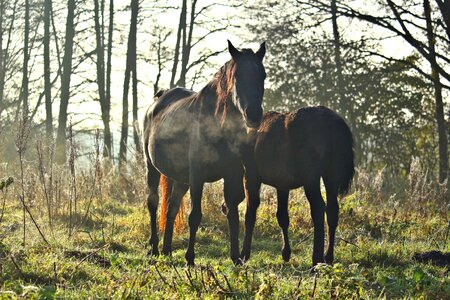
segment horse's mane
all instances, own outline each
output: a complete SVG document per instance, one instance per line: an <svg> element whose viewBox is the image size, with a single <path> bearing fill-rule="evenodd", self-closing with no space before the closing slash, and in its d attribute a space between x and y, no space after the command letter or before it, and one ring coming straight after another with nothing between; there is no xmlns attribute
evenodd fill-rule
<svg viewBox="0 0 450 300"><path fill-rule="evenodd" d="M234 82L233 79L235 71L235 67L236 65L234 60L232 59L222 66L216 74L214 78L217 83L216 89L217 99L215 113L217 116L222 108L221 125L224 122L227 114L228 106L228 101L231 95L232 90L234 86Z"/></svg>

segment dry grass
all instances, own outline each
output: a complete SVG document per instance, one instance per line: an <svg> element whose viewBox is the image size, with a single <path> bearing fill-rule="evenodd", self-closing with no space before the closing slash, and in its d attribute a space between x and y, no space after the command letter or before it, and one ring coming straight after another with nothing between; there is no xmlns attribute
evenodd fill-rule
<svg viewBox="0 0 450 300"><path fill-rule="evenodd" d="M221 212L223 197L221 183L207 184L204 191L202 224L198 235L197 252L197 268L184 267L184 253L187 242L187 230L174 236L174 257L150 258L146 256L149 221L145 201L147 194L144 165L138 155L133 155L126 173L122 173L101 157L101 142L98 132L93 139L94 148L88 156L80 156L80 148L73 140L70 144L71 154L67 165L54 164L54 143L29 140L23 157L0 165L0 172L6 177L0 184L1 215L0 220L0 297L49 298L59 297L82 298L195 298L199 297L272 298L394 298L401 297L448 298L450 281L447 267L422 264L412 260L413 253L431 250L449 251L449 200L446 196L445 185L439 185L416 159L407 178L388 178L382 170L374 173L358 170L351 194L341 201L340 223L337 235L336 264L332 266L320 266L315 274L310 273L312 238L313 233L308 204L302 190L291 191L290 200L290 230L293 253L292 262L284 263L280 256L281 240L280 231L275 217L276 195L274 188L264 187L255 232L252 259L243 267L234 267L228 257L228 231L226 219ZM240 219L244 218L245 205L240 205ZM7 180L10 175L16 181Z"/></svg>

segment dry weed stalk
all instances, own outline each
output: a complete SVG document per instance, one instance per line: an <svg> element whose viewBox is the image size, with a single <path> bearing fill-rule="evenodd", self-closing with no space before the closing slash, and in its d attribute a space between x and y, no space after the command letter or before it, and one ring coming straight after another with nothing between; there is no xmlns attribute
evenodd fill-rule
<svg viewBox="0 0 450 300"><path fill-rule="evenodd" d="M44 241L49 244L43 233L37 223L26 203L25 178L24 166L25 154L27 147L27 143L30 136L31 130L30 121L25 113L20 119L19 126L17 130L15 143L17 152L18 152L20 165L21 189L21 193L18 197L22 205L23 209L23 247L26 243L26 215L27 213ZM31 195L31 192L27 195ZM29 179L30 181L33 179Z"/></svg>
<svg viewBox="0 0 450 300"><path fill-rule="evenodd" d="M6 198L9 185L11 185L14 181L13 177L9 177L5 180L1 180L0 183L0 190L2 193L2 208L0 218L0 224L1 224L4 214L6 202Z"/></svg>
<svg viewBox="0 0 450 300"><path fill-rule="evenodd" d="M357 180L355 181L355 185L356 189L361 190L366 197L369 196L369 197L374 196L371 200L371 202L375 202L376 199L376 203L383 203L383 189L385 178L385 174L386 166L382 167L384 168L374 172L376 173L365 171L367 170L357 168Z"/></svg>
<svg viewBox="0 0 450 300"><path fill-rule="evenodd" d="M53 214L52 210L53 204L53 167L54 145L53 140L48 139L48 167L46 170L45 161L45 157L44 153L45 149L41 140L37 141L36 145L36 149L38 161L38 165L39 179L43 192L46 203L47 208L48 220L50 228L53 229L53 225L52 218Z"/></svg>
<svg viewBox="0 0 450 300"><path fill-rule="evenodd" d="M92 184L91 194L89 200L82 222L83 223L86 221L90 211L96 190L102 199L102 176L103 174L101 166L100 157L100 130L97 129L95 132L94 139L95 154L94 161L94 176ZM97 191L96 186L98 186L98 190Z"/></svg>
<svg viewBox="0 0 450 300"><path fill-rule="evenodd" d="M425 204L432 204L445 205L447 189L447 181L440 183L437 179L433 180L432 176L430 176L428 171L422 166L419 158L413 158L411 164L410 172L408 176L408 182L407 195L413 205L422 204L417 206L422 214L428 211Z"/></svg>
<svg viewBox="0 0 450 300"><path fill-rule="evenodd" d="M69 203L69 235L71 237L74 224L74 220L73 219L77 212L77 190L76 181L75 162L77 153L76 150L76 145L74 141L73 128L72 121L70 121L69 128L69 159L68 161L70 176Z"/></svg>
<svg viewBox="0 0 450 300"><path fill-rule="evenodd" d="M20 200L23 205L23 246L25 246L26 238L26 202L25 195L24 172L24 156L26 151L27 145L28 140L31 132L28 116L25 114L19 118L19 122L16 134L15 144L17 152L19 156L20 167L21 189L21 195L18 196Z"/></svg>

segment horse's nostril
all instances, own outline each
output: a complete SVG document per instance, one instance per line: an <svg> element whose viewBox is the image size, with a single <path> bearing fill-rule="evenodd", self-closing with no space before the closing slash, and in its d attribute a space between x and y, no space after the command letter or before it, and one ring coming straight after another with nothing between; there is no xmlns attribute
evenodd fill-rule
<svg viewBox="0 0 450 300"><path fill-rule="evenodd" d="M247 107L245 110L245 114L247 119L252 120L250 121L258 122L261 120L263 111L262 110L261 106L258 106L254 107Z"/></svg>

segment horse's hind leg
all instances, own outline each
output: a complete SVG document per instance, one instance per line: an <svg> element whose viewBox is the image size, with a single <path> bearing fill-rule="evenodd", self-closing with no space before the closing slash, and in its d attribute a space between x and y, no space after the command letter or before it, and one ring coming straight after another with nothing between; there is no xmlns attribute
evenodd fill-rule
<svg viewBox="0 0 450 300"><path fill-rule="evenodd" d="M159 255L158 246L159 238L158 240L157 217L157 212L159 200L158 192L158 188L160 179L160 174L156 168L150 163L152 162L147 161L147 182L149 189L149 193L147 203L150 216L151 230L151 234L149 240L149 244L151 248L150 254L155 255Z"/></svg>
<svg viewBox="0 0 450 300"><path fill-rule="evenodd" d="M288 205L289 191L285 191L277 189L277 196L278 200L277 205L277 214L276 212L278 223L282 230L283 240L282 256L285 262L289 261L291 254L291 250L288 233L289 221Z"/></svg>
<svg viewBox="0 0 450 300"><path fill-rule="evenodd" d="M327 199L326 212L328 227L328 244L325 256L325 262L331 264L333 263L334 257L334 252L335 234L338 223L339 215L339 209L337 197L337 189L333 183L329 180L324 179L324 182L326 190Z"/></svg>
<svg viewBox="0 0 450 300"><path fill-rule="evenodd" d="M172 251L172 241L174 226L174 222L180 206L182 199L184 195L188 189L188 185L174 181L173 186L170 197L168 203L167 215L166 220L166 224L164 233L163 254L166 255L170 255Z"/></svg>
<svg viewBox="0 0 450 300"><path fill-rule="evenodd" d="M305 192L308 200L310 204L311 214L314 226L314 237L313 256L312 258L313 262L313 266L319 263L324 263L324 222L325 204L320 191L320 180L318 179L313 182L309 184L304 186Z"/></svg>
<svg viewBox="0 0 450 300"><path fill-rule="evenodd" d="M204 182L200 182L194 179L190 179L190 193L192 206L191 211L189 215L189 227L190 231L188 247L185 256L188 265L194 265L195 255L195 244L196 234L202 218L201 201L203 189Z"/></svg>

